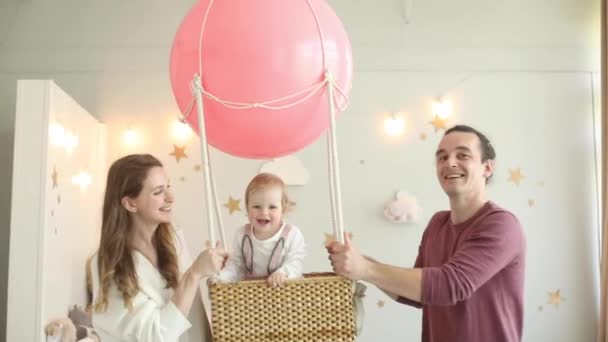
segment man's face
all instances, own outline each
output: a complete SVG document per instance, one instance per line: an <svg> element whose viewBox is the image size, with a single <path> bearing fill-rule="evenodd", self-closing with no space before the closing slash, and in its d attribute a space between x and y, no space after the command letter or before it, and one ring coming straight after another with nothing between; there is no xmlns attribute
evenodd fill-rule
<svg viewBox="0 0 608 342"><path fill-rule="evenodd" d="M473 133L463 132L452 132L442 138L436 153L436 168L437 176L441 186L446 194L451 198L478 194L485 189L486 179L492 175L494 162L490 160L482 162L482 158L480 142L479 138Z"/></svg>

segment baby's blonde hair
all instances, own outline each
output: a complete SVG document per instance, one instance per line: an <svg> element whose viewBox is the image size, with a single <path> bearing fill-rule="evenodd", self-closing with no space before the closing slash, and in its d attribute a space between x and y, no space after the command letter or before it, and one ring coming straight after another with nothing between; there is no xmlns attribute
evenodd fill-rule
<svg viewBox="0 0 608 342"><path fill-rule="evenodd" d="M286 188L285 184L281 178L274 174L270 173L260 173L253 178L249 183L246 189L245 194L245 206L248 208L249 201L251 194L260 190L275 186L280 188L282 193L281 203L283 208L283 214L287 211L291 203L286 193Z"/></svg>

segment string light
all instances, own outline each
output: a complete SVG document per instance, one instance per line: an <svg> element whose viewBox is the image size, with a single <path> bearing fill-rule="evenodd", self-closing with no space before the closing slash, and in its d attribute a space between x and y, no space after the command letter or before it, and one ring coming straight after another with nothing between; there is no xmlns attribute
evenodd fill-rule
<svg viewBox="0 0 608 342"><path fill-rule="evenodd" d="M123 134L123 142L127 145L131 146L135 145L139 141L139 137L136 131L132 128L128 128Z"/></svg>
<svg viewBox="0 0 608 342"><path fill-rule="evenodd" d="M82 171L76 175L75 174L72 178L72 183L79 186L81 190L82 191L86 190L91 183L91 176L87 173L83 171Z"/></svg>
<svg viewBox="0 0 608 342"><path fill-rule="evenodd" d="M398 136L402 134L405 128L405 122L402 116L392 113L385 119L384 124L385 131L387 135L392 136Z"/></svg>
<svg viewBox="0 0 608 342"><path fill-rule="evenodd" d="M172 129L174 137L178 142L183 144L184 143L191 139L193 132L191 128L187 123L183 122L180 120L175 120L173 124L173 129Z"/></svg>
<svg viewBox="0 0 608 342"><path fill-rule="evenodd" d="M50 142L52 145L60 147L64 145L65 135L65 130L63 126L57 123L52 123L49 127L49 134Z"/></svg>
<svg viewBox="0 0 608 342"><path fill-rule="evenodd" d="M76 147L78 146L79 142L78 137L74 135L69 132L66 132L64 139L64 147L69 155L70 154L71 154Z"/></svg>
<svg viewBox="0 0 608 342"><path fill-rule="evenodd" d="M59 123L52 123L49 127L49 136L50 144L57 147L61 147L65 149L68 154L71 154L76 147L78 146L79 142L78 137L67 130Z"/></svg>
<svg viewBox="0 0 608 342"><path fill-rule="evenodd" d="M450 101L444 100L438 100L433 103L432 108L433 115L438 117L443 120L447 119L452 113L452 104Z"/></svg>

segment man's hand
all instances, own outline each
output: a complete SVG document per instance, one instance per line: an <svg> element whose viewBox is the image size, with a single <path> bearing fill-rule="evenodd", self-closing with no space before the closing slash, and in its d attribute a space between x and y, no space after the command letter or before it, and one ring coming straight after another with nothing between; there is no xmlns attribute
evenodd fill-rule
<svg viewBox="0 0 608 342"><path fill-rule="evenodd" d="M342 244L336 241L333 242L326 247L329 254L329 259L334 270L337 274L353 280L359 280L364 279L367 275L371 262L368 260L353 246L349 235L345 232L344 237L345 244Z"/></svg>

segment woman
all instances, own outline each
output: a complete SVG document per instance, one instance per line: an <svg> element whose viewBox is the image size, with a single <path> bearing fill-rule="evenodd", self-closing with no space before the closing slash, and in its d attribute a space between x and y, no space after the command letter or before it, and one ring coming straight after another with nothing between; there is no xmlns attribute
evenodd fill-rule
<svg viewBox="0 0 608 342"><path fill-rule="evenodd" d="M93 323L103 342L126 341L164 342L185 341L210 341L208 321L202 303L199 286L203 278L220 271L227 255L220 244L215 248L208 249L199 254L194 262L190 262L185 242L179 230L174 229L171 224L171 214L174 198L167 176L160 162L153 155L128 155L113 163L108 174L103 209L101 238L99 249L91 261L91 271L93 287Z"/></svg>

